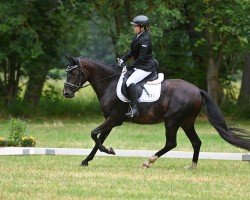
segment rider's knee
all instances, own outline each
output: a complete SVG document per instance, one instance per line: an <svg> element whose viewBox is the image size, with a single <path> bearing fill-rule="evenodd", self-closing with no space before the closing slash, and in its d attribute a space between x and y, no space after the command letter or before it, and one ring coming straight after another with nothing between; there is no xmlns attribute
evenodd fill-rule
<svg viewBox="0 0 250 200"><path fill-rule="evenodd" d="M129 78L126 82L126 86L128 87L134 82L130 81L130 80Z"/></svg>

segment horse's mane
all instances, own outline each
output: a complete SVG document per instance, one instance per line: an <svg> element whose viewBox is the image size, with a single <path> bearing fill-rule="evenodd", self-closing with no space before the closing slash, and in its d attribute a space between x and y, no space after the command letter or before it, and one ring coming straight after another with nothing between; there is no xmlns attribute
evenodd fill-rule
<svg viewBox="0 0 250 200"><path fill-rule="evenodd" d="M88 60L93 62L106 66L104 67L109 67L111 69L115 71L121 71L117 68L114 68L116 67L112 65L99 60L87 57L81 56L78 58Z"/></svg>

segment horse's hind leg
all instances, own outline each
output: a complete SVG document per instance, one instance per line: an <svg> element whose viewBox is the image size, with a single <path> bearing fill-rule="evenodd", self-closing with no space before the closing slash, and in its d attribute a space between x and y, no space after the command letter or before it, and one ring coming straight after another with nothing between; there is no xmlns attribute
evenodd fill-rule
<svg viewBox="0 0 250 200"><path fill-rule="evenodd" d="M195 130L194 125L193 123L190 127L182 127L190 141L193 147L194 152L193 154L192 165L189 167L187 168L191 169L195 169L197 168L197 164L199 156L200 148L202 143Z"/></svg>
<svg viewBox="0 0 250 200"><path fill-rule="evenodd" d="M157 159L169 151L177 146L176 137L178 129L180 126L175 123L168 122L167 124L165 121L166 137L166 143L164 147L148 159L149 160L143 163L143 167L147 167L146 168L150 167L150 164L154 163Z"/></svg>

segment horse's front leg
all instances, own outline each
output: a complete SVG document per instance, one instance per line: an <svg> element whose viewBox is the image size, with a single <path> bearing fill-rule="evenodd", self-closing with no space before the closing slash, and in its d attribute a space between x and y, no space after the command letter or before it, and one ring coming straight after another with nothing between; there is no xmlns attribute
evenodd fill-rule
<svg viewBox="0 0 250 200"><path fill-rule="evenodd" d="M88 162L92 160L94 157L98 149L98 147L96 144L88 156L82 161L81 165L84 166L88 166ZM108 136L111 131L110 129L109 131L101 133L99 137L100 142L103 144L103 143Z"/></svg>
<svg viewBox="0 0 250 200"><path fill-rule="evenodd" d="M116 124L111 118L108 118L104 123L95 129L91 132L91 136L92 138L95 142L96 147L102 152L104 152L108 154L112 154L115 155L115 153L112 147L111 146L108 150L102 143L104 142L97 136L100 134L105 134L109 133ZM102 136L105 137L105 135Z"/></svg>

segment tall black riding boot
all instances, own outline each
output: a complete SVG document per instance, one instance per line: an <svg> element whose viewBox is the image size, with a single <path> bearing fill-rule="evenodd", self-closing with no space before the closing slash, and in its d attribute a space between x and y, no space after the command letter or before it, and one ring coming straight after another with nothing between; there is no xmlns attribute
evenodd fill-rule
<svg viewBox="0 0 250 200"><path fill-rule="evenodd" d="M139 116L138 103L138 94L136 88L136 84L133 84L133 83L129 85L128 89L130 97L132 102L131 103L131 110L127 113L124 115L127 117L134 117Z"/></svg>

